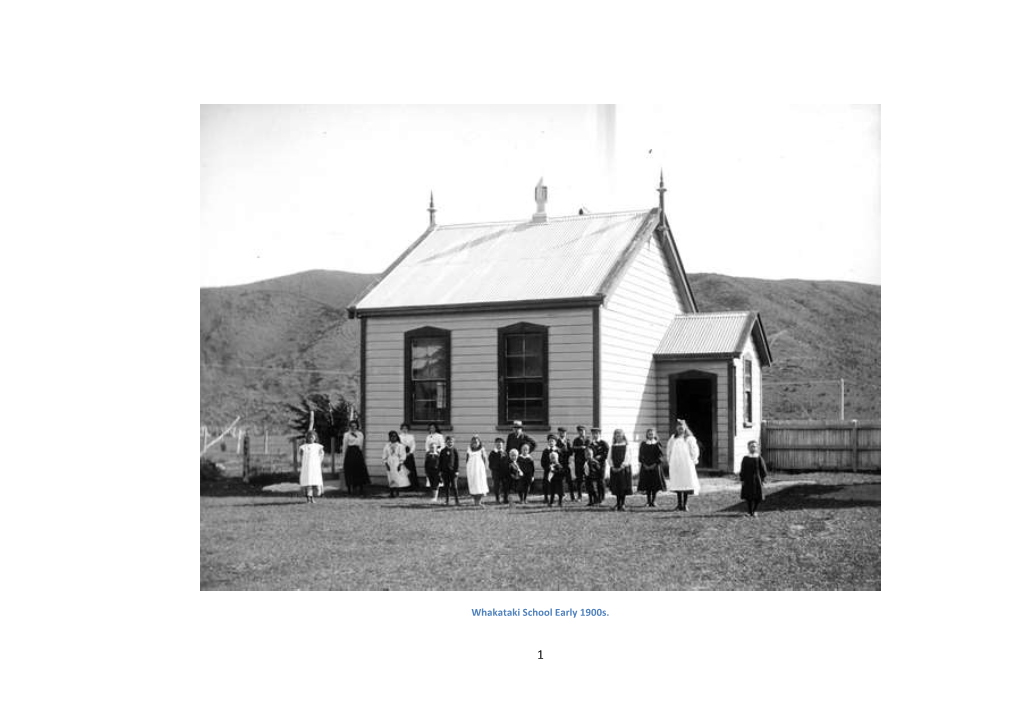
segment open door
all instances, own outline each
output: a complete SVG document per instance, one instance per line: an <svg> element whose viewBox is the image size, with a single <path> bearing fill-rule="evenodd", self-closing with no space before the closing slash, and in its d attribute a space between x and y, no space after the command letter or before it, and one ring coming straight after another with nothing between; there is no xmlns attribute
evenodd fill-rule
<svg viewBox="0 0 1020 721"><path fill-rule="evenodd" d="M718 378L715 374L699 371L688 371L670 376L670 434L675 429L675 419L684 419L701 446L700 468L717 468L716 445L717 413L717 388Z"/></svg>

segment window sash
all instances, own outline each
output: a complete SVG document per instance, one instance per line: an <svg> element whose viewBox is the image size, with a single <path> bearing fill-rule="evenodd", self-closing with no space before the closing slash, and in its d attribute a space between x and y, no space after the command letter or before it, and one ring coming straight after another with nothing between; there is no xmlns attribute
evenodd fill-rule
<svg viewBox="0 0 1020 721"><path fill-rule="evenodd" d="M522 330L501 331L500 362L502 379L501 388L501 423L508 423L515 419L526 423L546 423L548 419L547 333Z"/></svg>
<svg viewBox="0 0 1020 721"><path fill-rule="evenodd" d="M752 370L752 362L748 359L744 359L743 363L744 391L744 405L743 412L745 424L751 424L753 415L752 408L752 385L753 381Z"/></svg>
<svg viewBox="0 0 1020 721"><path fill-rule="evenodd" d="M408 423L423 424L431 422L450 423L450 338L439 329L428 328L409 332L406 336L405 417Z"/></svg>

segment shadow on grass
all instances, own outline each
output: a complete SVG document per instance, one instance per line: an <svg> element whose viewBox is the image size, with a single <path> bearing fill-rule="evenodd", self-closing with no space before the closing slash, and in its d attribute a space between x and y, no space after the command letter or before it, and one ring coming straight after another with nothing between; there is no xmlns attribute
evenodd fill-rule
<svg viewBox="0 0 1020 721"><path fill-rule="evenodd" d="M782 510L833 509L868 507L880 507L881 483L876 483L845 485L797 485L788 487L770 494L767 485L765 498L758 510L759 514ZM746 502L741 502L719 510L719 512L746 511Z"/></svg>
<svg viewBox="0 0 1020 721"><path fill-rule="evenodd" d="M248 507L275 507L287 505L312 505L307 503L303 500L288 500L271 498L267 498L264 502L256 502L231 504L231 507L235 508Z"/></svg>
<svg viewBox="0 0 1020 721"><path fill-rule="evenodd" d="M262 490L266 486L282 482L297 483L296 478L290 476L283 479L277 479L264 483L245 483L236 477L212 482L202 481L200 485L200 497L244 497L259 496L268 498L273 497L288 497L288 493L298 494L298 491L277 493ZM388 498L388 488L377 486L370 486L362 498ZM325 496L330 497L359 498L357 494L352 496L344 489L337 491L334 487Z"/></svg>

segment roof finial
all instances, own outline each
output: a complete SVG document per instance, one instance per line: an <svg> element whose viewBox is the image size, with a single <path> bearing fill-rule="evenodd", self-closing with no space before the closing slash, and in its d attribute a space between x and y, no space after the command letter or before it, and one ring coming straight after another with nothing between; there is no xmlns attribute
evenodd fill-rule
<svg viewBox="0 0 1020 721"><path fill-rule="evenodd" d="M433 193L430 189L430 204L428 210L430 217L429 227L435 227L435 216L436 210L434 204Z"/></svg>
<svg viewBox="0 0 1020 721"><path fill-rule="evenodd" d="M659 225L661 226L665 224L665 213L664 196L667 191L664 185L663 172L661 167L660 170L660 182L658 190L659 198Z"/></svg>
<svg viewBox="0 0 1020 721"><path fill-rule="evenodd" d="M548 196L548 189L543 183L544 178L540 178L535 188L535 199L537 204L537 208L536 212L533 216L533 222L539 223L543 223L547 221L545 206Z"/></svg>

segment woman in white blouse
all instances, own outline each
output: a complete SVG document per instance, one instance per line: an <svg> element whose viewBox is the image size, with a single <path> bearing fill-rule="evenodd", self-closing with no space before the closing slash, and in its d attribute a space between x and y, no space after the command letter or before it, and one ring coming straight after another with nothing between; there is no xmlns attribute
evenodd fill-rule
<svg viewBox="0 0 1020 721"><path fill-rule="evenodd" d="M356 491L361 495L367 495L367 487L370 481L364 454L364 434L360 432L360 423L356 420L351 420L348 425L348 431L343 435L342 450L342 459L344 476L348 492L353 495Z"/></svg>
<svg viewBox="0 0 1020 721"><path fill-rule="evenodd" d="M414 455L416 447L414 435L411 432L410 426L406 423L400 425L399 439L405 449L405 456L404 465L410 485L411 490L415 491L419 489L419 480L416 468L416 460Z"/></svg>

